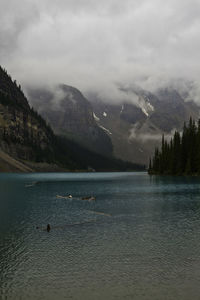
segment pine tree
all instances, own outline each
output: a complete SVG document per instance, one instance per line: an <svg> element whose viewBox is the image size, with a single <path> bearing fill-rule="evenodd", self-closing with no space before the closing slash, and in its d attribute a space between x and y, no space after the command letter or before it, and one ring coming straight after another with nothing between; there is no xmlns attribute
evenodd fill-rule
<svg viewBox="0 0 200 300"><path fill-rule="evenodd" d="M179 175L183 174L187 175L196 174L200 174L200 119L198 122L198 126L196 126L195 121L190 118L188 126L184 123L182 136L178 131L175 131L173 138L171 139L169 143L166 141L164 135L162 136L161 147L160 152L157 147L153 157L150 161L149 169L149 173L154 174L164 174Z"/></svg>

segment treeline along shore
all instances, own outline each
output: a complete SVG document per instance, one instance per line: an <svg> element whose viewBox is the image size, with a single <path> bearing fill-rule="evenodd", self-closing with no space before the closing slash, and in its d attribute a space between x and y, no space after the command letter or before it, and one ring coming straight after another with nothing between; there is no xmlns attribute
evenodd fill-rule
<svg viewBox="0 0 200 300"><path fill-rule="evenodd" d="M183 129L182 133L175 131L174 135L169 142L165 138L163 134L162 138L162 142L161 149L156 148L154 155L152 159L150 159L148 173L158 175L200 175L200 120L196 123L191 117L188 124L184 123Z"/></svg>

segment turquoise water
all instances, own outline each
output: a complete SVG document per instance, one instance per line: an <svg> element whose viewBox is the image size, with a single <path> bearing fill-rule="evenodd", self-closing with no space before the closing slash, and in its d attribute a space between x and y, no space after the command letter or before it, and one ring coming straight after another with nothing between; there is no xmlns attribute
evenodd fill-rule
<svg viewBox="0 0 200 300"><path fill-rule="evenodd" d="M93 299L143 299L152 300L173 299L179 300L190 299L200 299L200 177L169 177L149 176L145 173L58 173L49 174L0 174L0 299ZM96 201L81 200L81 196L96 196ZM44 231L48 222L51 226L51 232ZM70 194L74 197L72 199L62 198Z"/></svg>

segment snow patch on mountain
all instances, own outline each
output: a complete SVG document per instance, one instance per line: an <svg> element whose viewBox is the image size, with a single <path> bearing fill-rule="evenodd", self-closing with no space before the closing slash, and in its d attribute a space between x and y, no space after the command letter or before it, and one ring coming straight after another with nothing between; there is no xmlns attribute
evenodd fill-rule
<svg viewBox="0 0 200 300"><path fill-rule="evenodd" d="M101 125L98 126L104 130L104 131L110 135L112 135L111 131L107 129Z"/></svg>
<svg viewBox="0 0 200 300"><path fill-rule="evenodd" d="M93 111L93 116L96 122L97 120L97 122L101 120L96 116L96 115Z"/></svg>
<svg viewBox="0 0 200 300"><path fill-rule="evenodd" d="M153 104L152 106L148 98L144 99L143 97L139 97L139 101L138 102L139 106L144 114L148 117L149 117L149 116L153 111L154 113L155 108L154 110Z"/></svg>
<svg viewBox="0 0 200 300"><path fill-rule="evenodd" d="M103 116L106 117L107 117L107 113L105 112L103 112Z"/></svg>
<svg viewBox="0 0 200 300"><path fill-rule="evenodd" d="M141 107L142 112L148 117L149 115L144 107Z"/></svg>

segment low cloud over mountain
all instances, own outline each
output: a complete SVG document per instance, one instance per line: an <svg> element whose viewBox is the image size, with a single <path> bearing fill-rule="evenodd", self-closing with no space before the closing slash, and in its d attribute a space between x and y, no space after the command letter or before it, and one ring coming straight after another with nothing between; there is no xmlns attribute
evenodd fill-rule
<svg viewBox="0 0 200 300"><path fill-rule="evenodd" d="M200 27L199 17L200 9L200 2L196 0L171 0L164 2L160 0L128 0L124 1L108 0L97 1L87 0L81 1L63 0L57 1L21 0L20 4L14 0L2 0L0 15L0 61L14 76L18 82L22 82L24 87L32 85L50 85L60 83L66 83L79 88L85 93L94 91L111 102L120 99L119 84L125 86L133 83L138 84L148 90L153 90L166 85L178 78L194 82L193 98L199 102L199 63L200 43L199 39Z"/></svg>

